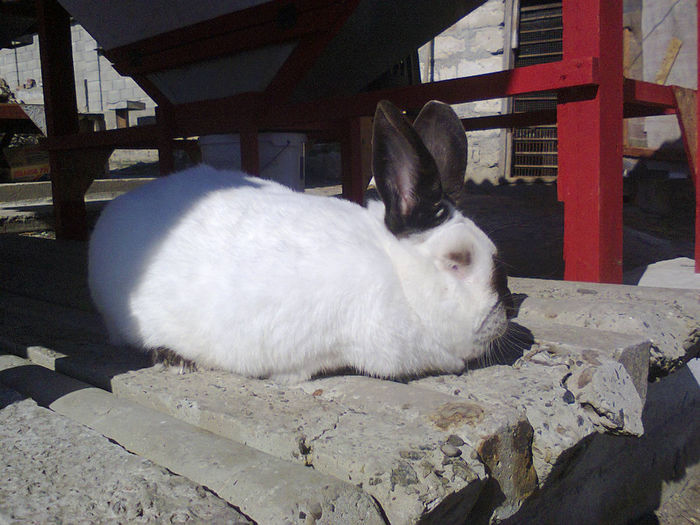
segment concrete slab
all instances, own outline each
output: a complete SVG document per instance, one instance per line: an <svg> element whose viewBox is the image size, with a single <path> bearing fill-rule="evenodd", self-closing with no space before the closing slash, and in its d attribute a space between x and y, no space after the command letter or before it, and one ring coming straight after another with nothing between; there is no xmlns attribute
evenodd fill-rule
<svg viewBox="0 0 700 525"><path fill-rule="evenodd" d="M136 359L128 372L129 352L81 339L70 345L71 336L56 345L22 347L19 343L10 348L31 358L34 362L75 375L93 384L109 387L117 395L284 460L313 466L315 470L359 486L379 502L391 523L450 522L451 516L468 514L473 508L486 506L499 520L509 517L548 478L553 465L584 438L597 432L642 433L641 416L648 359L648 342L639 337L603 333L586 335L581 328L547 326L533 329L534 347L514 366L496 366L470 371L465 375L428 378L404 384L350 375L326 378L283 389L270 382L244 378L213 369L181 374L163 366L140 368L146 364ZM44 324L46 341L69 326L84 323L84 314L63 308ZM492 500L485 487L494 482L505 500ZM31 335L15 332L15 340L31 340Z"/></svg>
<svg viewBox="0 0 700 525"><path fill-rule="evenodd" d="M0 514L0 524L54 523L102 523L109 522L136 523L159 522L179 523L194 522L242 524L253 523L232 506L203 486L168 471L152 462L130 453L97 432L51 410L38 406L36 402L0 384Z"/></svg>
<svg viewBox="0 0 700 525"><path fill-rule="evenodd" d="M638 286L670 288L678 288L688 290L700 290L700 273L695 273L695 260L685 257L675 259L657 262L648 266L642 275L638 283Z"/></svg>
<svg viewBox="0 0 700 525"><path fill-rule="evenodd" d="M532 322L543 324L555 323L620 333L640 335L651 340L651 375L656 376L665 375L681 367L690 359L700 354L700 293L694 290L687 290L546 280L517 278L510 280L511 291L522 296L517 321L525 326Z"/></svg>
<svg viewBox="0 0 700 525"><path fill-rule="evenodd" d="M327 377L289 388L209 369L179 375L176 369L150 365L142 353L107 346L101 323L90 307L84 283L84 247L41 240L0 240L0 246L15 247L7 252L0 248L0 261L16 271L0 284L0 347L113 393L120 398L293 465L357 487L364 496L376 499L390 523L444 523L498 519L516 523L519 516L537 515L546 523L555 510L540 498L543 492L559 493L595 479L595 490L577 492L592 500L600 489L620 494L627 489L611 487L591 472L606 468L594 451L585 452L598 435L639 436L648 420L643 411L648 386L649 351L657 371L685 373L685 362L698 352L698 297L697 292L513 278L510 288L523 299L517 321L520 326L510 337L511 356L502 348L492 356L492 366L472 366L467 373L424 378L404 384L350 375ZM602 505L589 515L602 519L611 507ZM572 508L585 502L571 497ZM578 461L583 455L588 459L585 469ZM680 408L665 400L672 411ZM683 444L693 438L686 432Z"/></svg>
<svg viewBox="0 0 700 525"><path fill-rule="evenodd" d="M230 441L171 417L117 397L104 391L13 356L0 355L0 380L56 412L88 426L133 452L207 487L240 509L258 523L365 523L381 525L384 521L374 501L355 486L298 465L283 461L236 442Z"/></svg>

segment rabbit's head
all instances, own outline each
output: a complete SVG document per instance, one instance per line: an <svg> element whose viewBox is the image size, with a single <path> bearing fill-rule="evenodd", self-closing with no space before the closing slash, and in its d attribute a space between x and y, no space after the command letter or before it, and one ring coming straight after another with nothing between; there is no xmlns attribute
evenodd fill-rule
<svg viewBox="0 0 700 525"><path fill-rule="evenodd" d="M466 136L460 120L449 105L434 100L426 104L413 124L391 102L381 101L376 108L373 132L373 172L378 191L384 203L384 221L389 231L420 254L428 269L422 282L404 286L409 297L417 288L414 307L422 322L438 333L438 338L463 359L478 357L488 350L488 343L504 333L507 325L507 313L512 305L505 272L497 259L496 247L484 232L456 209L454 203L463 186L467 160ZM414 275L424 274L408 271Z"/></svg>

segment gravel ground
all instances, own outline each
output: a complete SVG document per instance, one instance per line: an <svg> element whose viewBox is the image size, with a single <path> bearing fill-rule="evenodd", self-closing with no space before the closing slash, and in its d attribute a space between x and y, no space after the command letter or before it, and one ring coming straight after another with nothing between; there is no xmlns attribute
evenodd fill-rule
<svg viewBox="0 0 700 525"><path fill-rule="evenodd" d="M244 524L252 522L231 506L204 487L130 453L96 432L37 404L0 384L0 514L0 525L79 523L169 523Z"/></svg>

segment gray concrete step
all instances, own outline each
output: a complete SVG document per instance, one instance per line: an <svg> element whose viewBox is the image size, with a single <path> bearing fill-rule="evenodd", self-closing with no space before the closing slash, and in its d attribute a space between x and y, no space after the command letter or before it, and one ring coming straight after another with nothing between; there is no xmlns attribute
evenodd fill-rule
<svg viewBox="0 0 700 525"><path fill-rule="evenodd" d="M102 390L35 365L30 361L7 355L0 355L0 381L56 412L80 423L115 441L131 452L145 458L212 490L222 498L233 503L257 523L309 523L308 517L314 518L313 522L323 517L323 523L356 523L379 524L384 522L379 510L372 499L356 487L308 468L275 458L239 443L219 437L198 427L122 399Z"/></svg>
<svg viewBox="0 0 700 525"><path fill-rule="evenodd" d="M40 407L37 403L0 383L0 507L0 524L9 525L56 523L212 523L245 524L252 522L232 506L208 489L127 451L101 434L52 410Z"/></svg>
<svg viewBox="0 0 700 525"><path fill-rule="evenodd" d="M552 329L533 330L535 344L515 366L495 366L472 370L463 375L427 378L404 384L358 376L331 377L284 389L270 382L243 378L223 371L205 370L180 375L164 366L148 367L132 353L93 342L70 345L70 336L62 341L61 351L45 346L5 345L39 364L76 376L92 384L109 388L120 398L137 403L278 458L314 467L316 471L361 487L379 502L391 523L412 523L422 519L439 523L455 515L465 515L477 504L489 479L497 481L507 500L496 505L498 517L511 516L547 477L560 457L588 435L611 430L625 434L640 434L644 389L635 385L644 384L649 343L638 337L601 333L587 341L576 328ZM58 310L44 329L59 334L63 327L78 324L70 309ZM565 436L546 423L557 418L567 429ZM556 335L556 341L548 341L548 332Z"/></svg>
<svg viewBox="0 0 700 525"><path fill-rule="evenodd" d="M650 350L656 353L656 367L675 362L663 370L688 378L686 362L698 353L697 332L700 307L697 293L630 287L518 279L511 280L511 290L524 296L508 346L492 356L490 366L473 365L465 374L421 378L404 384L345 374L285 387L266 381L243 378L223 371L201 369L180 375L175 368L151 365L143 353L109 346L100 321L89 304L84 278L84 246L17 237L10 241L0 237L0 262L22 270L0 281L0 348L101 389L114 405L111 414L120 414L120 404L202 430L236 450L254 452L357 490L354 501L376 501L390 523L451 523L485 519L516 520L527 514L546 521L556 510L542 501L542 493L568 490L587 481L586 475L570 476L582 454L588 457L588 473L607 468L599 460L618 445L609 442L596 453L583 454L598 436L639 436L649 427L658 428L658 408L652 417L648 412ZM675 405L665 397L654 406L667 406L671 411L698 410L699 396L689 379L683 383L685 406ZM585 514L590 523L602 518L614 508L614 498ZM594 475L598 491L610 490L620 497L632 497L623 483L613 487ZM157 461L166 462L183 452L174 444ZM700 431L690 424L682 441L687 445ZM41 272L55 261L56 271L51 278ZM318 506L299 512L308 518L318 513ZM635 508L630 507L618 522L634 517ZM131 431L119 435L116 441L130 439ZM90 406L90 398L78 402Z"/></svg>

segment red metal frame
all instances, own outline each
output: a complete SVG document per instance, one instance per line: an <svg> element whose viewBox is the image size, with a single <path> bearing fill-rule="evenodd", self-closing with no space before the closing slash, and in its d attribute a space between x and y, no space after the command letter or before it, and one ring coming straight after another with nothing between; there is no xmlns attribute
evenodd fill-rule
<svg viewBox="0 0 700 525"><path fill-rule="evenodd" d="M696 159L695 166L695 200L696 204L695 215L695 272L700 274L700 159ZM696 108L696 140L697 138L696 151L700 156L700 132L697 128L698 123L700 123L700 102L697 98L697 92L700 91L700 39L698 37L696 54L697 58L697 73ZM698 11L697 27L700 28L700 8Z"/></svg>
<svg viewBox="0 0 700 525"><path fill-rule="evenodd" d="M47 135L55 137L78 134L79 126L74 76L70 24L70 15L54 0L39 0L36 5L42 74ZM85 185L83 174L72 161L70 152L49 151L49 160L51 175L55 222L57 236L73 239L84 239L87 235L87 221L84 194L89 184Z"/></svg>
<svg viewBox="0 0 700 525"><path fill-rule="evenodd" d="M301 39L309 34L328 33L338 20L349 16L357 3L356 1L348 2L320 0L276 0L182 28L174 30L105 52L119 72L125 75L146 74L233 54L242 51ZM285 22L285 16L290 20Z"/></svg>
<svg viewBox="0 0 700 525"><path fill-rule="evenodd" d="M566 97L560 97L558 108L558 189L560 200L564 201L564 243L565 279L572 280L620 283L622 278L622 141L623 98L622 49L622 2L606 0L580 0L576 2L563 2L563 56L565 60L580 56L595 56L599 58L599 84L593 99L581 101L571 101Z"/></svg>
<svg viewBox="0 0 700 525"><path fill-rule="evenodd" d="M96 133L90 136L52 132L47 145L53 150L96 148L119 144L158 144L165 173L172 169L173 138L216 133L241 132L243 167L255 174L259 168L256 133L260 130L299 130L317 132L342 142L344 196L357 201L362 200L367 152L367 118L384 97L407 109L418 109L430 98L457 103L545 91L558 92L558 110L464 119L465 129L471 130L557 122L559 127L559 195L565 210L564 258L566 280L621 282L622 269L622 118L673 113L677 110L672 88L623 78L622 59L622 0L584 0L563 3L563 60L555 62L484 75L302 103L290 102L291 93L356 7L358 0L276 0L105 52L121 73L132 75L159 103L158 126ZM264 45L294 41L297 47L265 92L240 94L229 98L172 106L146 78L149 73ZM297 22L287 26L279 16L284 8ZM697 216L696 239L700 238L700 203ZM696 241L696 260L700 271L700 243ZM695 175L696 195L700 193L700 177Z"/></svg>

